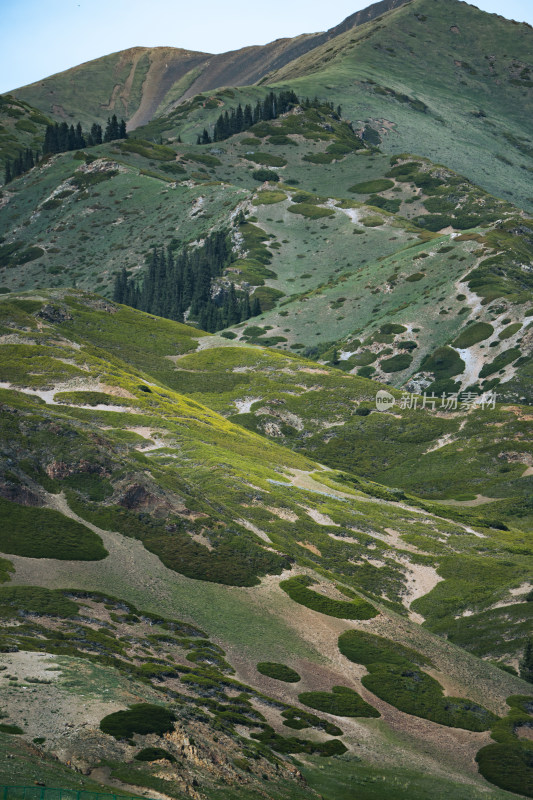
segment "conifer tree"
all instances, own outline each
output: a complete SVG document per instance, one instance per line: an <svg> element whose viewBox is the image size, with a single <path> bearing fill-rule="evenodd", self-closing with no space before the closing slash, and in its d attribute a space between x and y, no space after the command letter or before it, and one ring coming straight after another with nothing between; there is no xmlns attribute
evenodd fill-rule
<svg viewBox="0 0 533 800"><path fill-rule="evenodd" d="M522 679L531 683L533 683L533 639L529 638L526 643L523 656L519 663L519 674Z"/></svg>

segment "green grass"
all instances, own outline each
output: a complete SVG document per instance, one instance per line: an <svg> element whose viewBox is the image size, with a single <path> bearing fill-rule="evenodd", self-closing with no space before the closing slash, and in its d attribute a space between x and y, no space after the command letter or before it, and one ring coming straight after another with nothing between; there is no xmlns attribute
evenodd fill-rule
<svg viewBox="0 0 533 800"><path fill-rule="evenodd" d="M301 679L300 675L294 670L285 665L272 662L259 662L256 667L258 671L265 676L286 682L291 683L299 682Z"/></svg>
<svg viewBox="0 0 533 800"><path fill-rule="evenodd" d="M376 609L366 601L357 598L349 602L336 600L308 589L314 582L310 577L301 575L281 582L280 586L294 601L311 609L330 616L345 619L368 619L378 615Z"/></svg>
<svg viewBox="0 0 533 800"><path fill-rule="evenodd" d="M287 195L283 192L279 191L271 191L263 190L258 193L256 197L252 200L253 205L269 205L276 204L283 201L287 199Z"/></svg>
<svg viewBox="0 0 533 800"><path fill-rule="evenodd" d="M2 527L0 531L0 552L33 558L51 558L63 560L83 560L88 561L101 560L107 556L107 552L103 546L101 538L83 525L64 516L55 510L42 508L25 507L0 498L0 513L2 517Z"/></svg>

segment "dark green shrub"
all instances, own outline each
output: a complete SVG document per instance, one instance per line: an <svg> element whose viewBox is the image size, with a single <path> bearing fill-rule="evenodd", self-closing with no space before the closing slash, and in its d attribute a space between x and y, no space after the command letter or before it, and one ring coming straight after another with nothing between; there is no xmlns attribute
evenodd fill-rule
<svg viewBox="0 0 533 800"><path fill-rule="evenodd" d="M260 182L279 182L280 179L278 174L272 170L264 169L260 169L252 172L252 177L256 180Z"/></svg>
<svg viewBox="0 0 533 800"><path fill-rule="evenodd" d="M304 692L299 695L299 699L302 704L323 712L338 716L353 717L379 717L380 713L373 707L364 701L358 693L348 687L334 686L331 693L319 691L315 692Z"/></svg>
<svg viewBox="0 0 533 800"><path fill-rule="evenodd" d="M327 164L331 163L338 157L334 154L330 153L311 153L303 156L302 160L310 163L317 164Z"/></svg>
<svg viewBox="0 0 533 800"><path fill-rule="evenodd" d="M335 213L333 209L321 207L307 203L300 203L289 206L288 211L295 214L299 214L306 217L315 219L324 217L333 216Z"/></svg>
<svg viewBox="0 0 533 800"><path fill-rule="evenodd" d="M0 723L0 733L15 735L19 735L24 733L24 730L18 726L14 725L4 724Z"/></svg>
<svg viewBox="0 0 533 800"><path fill-rule="evenodd" d="M435 679L408 662L405 666L381 665L371 665L371 672L362 678L363 685L379 697L404 712L427 719L447 726L463 728L467 730L480 731L488 730L497 718L491 712L467 699L444 696L442 687Z"/></svg>
<svg viewBox="0 0 533 800"><path fill-rule="evenodd" d="M420 665L431 664L422 654L412 649L383 637L357 630L348 630L337 639L340 652L351 661L367 667L372 664L379 664L402 665L408 662Z"/></svg>
<svg viewBox="0 0 533 800"><path fill-rule="evenodd" d="M13 616L21 612L64 617L68 618L76 615L79 611L79 606L71 600L65 597L63 592L59 590L52 590L41 587L29 586L2 586L0 590L0 617Z"/></svg>
<svg viewBox="0 0 533 800"><path fill-rule="evenodd" d="M465 364L456 351L449 347L440 347L430 356L425 357L421 365L421 369L431 372L435 374L436 379L440 380L450 378L463 372L465 368Z"/></svg>
<svg viewBox="0 0 533 800"><path fill-rule="evenodd" d="M510 338L520 330L522 326L521 323L513 323L500 332L498 336L499 340L505 340Z"/></svg>
<svg viewBox="0 0 533 800"><path fill-rule="evenodd" d="M91 186L93 186L111 179L118 174L118 170L108 170L103 172L81 173L77 173L71 178L72 182L78 189L83 190Z"/></svg>
<svg viewBox="0 0 533 800"><path fill-rule="evenodd" d="M376 179L358 183L348 188L350 192L361 194L369 194L382 192L394 187L394 181L383 179Z"/></svg>
<svg viewBox="0 0 533 800"><path fill-rule="evenodd" d="M311 609L330 616L345 619L369 619L377 615L376 609L366 601L358 598L349 602L332 599L313 591L307 587L313 584L313 580L307 576L302 575L280 582L280 587L295 601Z"/></svg>
<svg viewBox="0 0 533 800"><path fill-rule="evenodd" d="M130 739L136 733L143 735L151 733L162 735L173 730L175 715L168 709L162 706L151 704L144 703L132 705L127 711L115 712L103 718L100 723L100 729L105 733L117 739Z"/></svg>
<svg viewBox="0 0 533 800"><path fill-rule="evenodd" d="M245 159L261 165L277 167L285 166L287 162L285 158L267 153L256 152L254 153L242 155Z"/></svg>
<svg viewBox="0 0 533 800"><path fill-rule="evenodd" d="M134 757L135 760L140 761L148 762L165 759L170 762L175 762L176 758L171 754L162 748L156 747L148 747L139 751Z"/></svg>
<svg viewBox="0 0 533 800"><path fill-rule="evenodd" d="M411 364L413 359L408 353L403 353L381 361L380 364L380 368L387 373L402 371L408 368Z"/></svg>
<svg viewBox="0 0 533 800"><path fill-rule="evenodd" d="M472 346L475 344L488 338L493 334L494 330L493 326L485 322L477 322L470 325L462 331L453 343L453 346L459 349L464 349Z"/></svg>
<svg viewBox="0 0 533 800"><path fill-rule="evenodd" d="M99 560L105 558L107 554L100 537L85 526L52 509L29 507L25 507L0 498L0 515L2 522L0 529L0 552L35 558L54 558L64 560Z"/></svg>
<svg viewBox="0 0 533 800"><path fill-rule="evenodd" d="M515 347L499 354L492 363L488 363L483 366L479 374L479 378L485 378L503 369L521 356L521 352L519 348Z"/></svg>
<svg viewBox="0 0 533 800"><path fill-rule="evenodd" d="M386 323L380 327L380 332L386 335L395 334L399 334L404 332L408 329L406 327L400 324L390 323Z"/></svg>
<svg viewBox="0 0 533 800"><path fill-rule="evenodd" d="M476 759L481 774L488 781L505 790L529 797L533 797L533 746L531 742L522 741L510 744L489 744L477 752Z"/></svg>
<svg viewBox="0 0 533 800"><path fill-rule="evenodd" d="M301 679L300 675L294 670L285 665L272 662L259 662L256 667L259 673L274 679L292 683L299 682Z"/></svg>

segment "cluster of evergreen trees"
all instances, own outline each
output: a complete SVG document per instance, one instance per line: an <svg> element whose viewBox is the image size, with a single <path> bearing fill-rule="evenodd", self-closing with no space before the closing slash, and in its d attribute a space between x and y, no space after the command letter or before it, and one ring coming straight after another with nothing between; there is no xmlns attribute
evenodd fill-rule
<svg viewBox="0 0 533 800"><path fill-rule="evenodd" d="M263 101L259 100L253 109L250 104L246 104L243 109L241 104L221 114L216 121L212 137L206 129L197 138L197 144L208 144L226 139L235 134L247 130L260 121L266 121L274 119L287 112L299 102L298 98L293 91L289 90L278 93L270 92Z"/></svg>
<svg viewBox="0 0 533 800"><path fill-rule="evenodd" d="M84 133L80 122L69 126L66 122L51 124L46 127L45 138L43 148L43 153L58 153L81 149L87 146L92 146L119 139L127 138L126 124L123 119L119 122L115 114L110 118L108 118L105 132L98 123L93 123L89 132Z"/></svg>
<svg viewBox="0 0 533 800"><path fill-rule="evenodd" d="M5 170L4 183L7 184L15 178L33 168L39 160L39 152L37 151L33 152L29 147L22 152L22 150L17 157L12 161L8 159L5 164Z"/></svg>
<svg viewBox="0 0 533 800"><path fill-rule="evenodd" d="M213 278L220 276L232 259L231 248L226 231L218 231L209 235L202 247L181 249L177 254L170 248L153 248L149 258L148 270L141 283L128 278L125 268L118 274L115 282L113 300L157 315L183 322L185 312L190 309L190 319L197 321L201 329L213 332L238 323L262 312L258 298L251 303L248 293L237 293L233 284L213 297L212 288Z"/></svg>

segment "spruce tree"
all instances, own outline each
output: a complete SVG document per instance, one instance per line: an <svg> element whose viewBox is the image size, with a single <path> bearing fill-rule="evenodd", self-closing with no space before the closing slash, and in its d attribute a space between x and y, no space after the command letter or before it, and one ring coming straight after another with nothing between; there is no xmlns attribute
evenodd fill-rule
<svg viewBox="0 0 533 800"><path fill-rule="evenodd" d="M523 656L519 663L519 673L521 678L526 681L533 683L533 639L529 638L526 643Z"/></svg>
<svg viewBox="0 0 533 800"><path fill-rule="evenodd" d="M12 173L11 164L10 160L7 160L5 164L5 175L4 180L5 184L6 184L12 181Z"/></svg>

